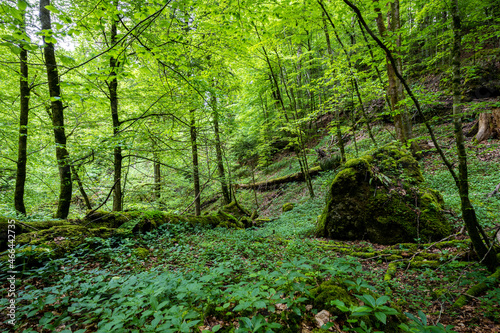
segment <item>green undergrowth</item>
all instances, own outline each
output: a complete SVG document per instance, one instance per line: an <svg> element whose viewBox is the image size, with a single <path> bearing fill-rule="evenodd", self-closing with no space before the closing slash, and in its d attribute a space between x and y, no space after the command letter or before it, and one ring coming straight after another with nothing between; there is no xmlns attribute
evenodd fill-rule
<svg viewBox="0 0 500 333"><path fill-rule="evenodd" d="M448 326L464 322L472 327L486 320L498 325L500 287L478 263L467 239L451 237L444 242L426 244L410 243L382 246L364 241L343 242L316 238L314 234L318 218L325 204L325 195L338 170L321 172L313 181L316 196L310 199L304 183L290 183L272 191L256 193L261 215L272 219L262 226L244 229L210 228L185 222L161 225L156 229L121 237L92 237L57 259L51 249L41 246L17 246L15 263L30 262L34 264L22 266L16 280L16 321L14 331L24 333L47 332L299 332L305 326L316 332L325 332L331 324L347 332L453 332ZM500 180L477 156L471 156L471 188L476 202L486 202L484 208L476 203L481 222L490 225L498 215L498 197L483 200ZM436 155L431 153L420 160L426 183L443 194L447 210L452 209L449 217L456 230L461 227L455 191ZM451 308L454 301L472 285L485 284L489 289L472 299L474 308L466 310ZM256 206L253 190L238 190L238 202L252 211ZM297 171L283 162L270 166L267 174L284 175ZM330 310L332 323L319 329L314 316L323 310ZM365 138L357 142L360 151L373 148L370 141ZM390 135L377 127L381 144L391 140ZM288 202L295 204L292 210L282 213L282 205ZM357 157L352 144L347 147L348 157ZM0 309L7 306L8 299L2 294ZM5 321L0 324L0 329L13 329ZM8 271L4 261L1 272Z"/></svg>
<svg viewBox="0 0 500 333"><path fill-rule="evenodd" d="M64 257L50 261L50 252L44 254L39 267L25 267L22 277L17 280L17 332L192 332L196 331L245 332L298 332L303 325L315 326L314 315L325 309L336 309L336 323L347 330L355 329L359 332L383 331L388 317L406 312L415 313L435 301L452 302L457 292L468 285L483 281L487 274L475 264L461 264L445 251L462 251L468 245L461 241L444 243L440 248L444 256L437 258L440 266L397 267L391 280L384 280L388 258L382 256L373 260L374 266L370 269L356 256L362 253L383 254L368 242L351 243L319 240L310 236L315 222L306 218L319 212L322 206L319 199L306 201L263 227L243 230L218 228L210 229L185 223L161 225L158 229L132 237L88 238L86 242ZM319 296L316 288L326 281L341 281L342 295L349 295L349 299ZM421 327L434 326L400 317L391 321L402 332L425 332L416 330L418 323ZM402 244L385 249L401 256L422 251L423 245ZM422 276L418 288L403 279L408 274ZM443 291L441 283L443 274L452 287ZM28 254L36 249L17 248L18 253ZM6 306L7 298L1 298L0 307ZM494 312L495 306L490 302L489 311ZM468 273L459 273L458 268ZM350 249L343 252L339 248Z"/></svg>

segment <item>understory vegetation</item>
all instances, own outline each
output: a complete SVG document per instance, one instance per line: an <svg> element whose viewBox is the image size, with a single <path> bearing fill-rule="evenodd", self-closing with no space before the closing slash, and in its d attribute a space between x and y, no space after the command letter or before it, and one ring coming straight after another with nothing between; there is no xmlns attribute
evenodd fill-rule
<svg viewBox="0 0 500 333"><path fill-rule="evenodd" d="M313 180L318 196L311 200L304 183L289 183L276 190L257 193L264 215L272 219L263 226L244 229L204 228L185 223L165 224L154 230L140 234L106 238L92 237L72 252L51 260L52 249L32 246L18 247L16 261L23 277L18 281L17 332L189 332L193 331L230 332L320 332L315 315L327 308L332 315L330 324L322 327L340 331L375 332L486 332L498 326L500 288L488 271L477 262L457 213L457 198L446 190L450 183L442 176L443 166L436 162L435 152L420 160L426 182L443 194L455 234L442 241L428 244L421 242L383 246L364 241L338 241L315 238L314 231L318 217L323 209L326 192L338 170L325 171ZM493 141L481 147L468 146L475 153L471 161L473 192L474 203L483 202L499 176L486 170L499 166L498 141ZM498 218L499 198L491 197L478 211L486 227L493 227ZM472 286L481 283L488 286L482 294L468 298L466 307L453 307L454 302ZM285 163L281 159L267 168L274 173L258 172L258 179L278 176ZM255 198L249 189L238 193L242 205L252 208ZM358 149L370 149L371 143L365 138L359 138ZM281 213L282 205L288 202L296 203L291 211ZM444 124L439 127L444 142L449 128ZM347 154L354 157L355 153L348 144ZM317 146L322 147L330 139L326 137ZM379 142L390 141L388 137L381 136ZM397 323L387 330L389 321ZM4 297L1 306L8 306Z"/></svg>

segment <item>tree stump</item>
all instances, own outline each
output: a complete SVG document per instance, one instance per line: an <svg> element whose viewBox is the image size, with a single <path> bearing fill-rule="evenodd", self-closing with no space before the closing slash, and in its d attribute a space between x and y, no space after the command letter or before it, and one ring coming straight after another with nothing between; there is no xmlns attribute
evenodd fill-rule
<svg viewBox="0 0 500 333"><path fill-rule="evenodd" d="M479 117L479 126L478 131L474 140L479 143L490 138L500 137L500 108L494 108L489 112L481 113Z"/></svg>

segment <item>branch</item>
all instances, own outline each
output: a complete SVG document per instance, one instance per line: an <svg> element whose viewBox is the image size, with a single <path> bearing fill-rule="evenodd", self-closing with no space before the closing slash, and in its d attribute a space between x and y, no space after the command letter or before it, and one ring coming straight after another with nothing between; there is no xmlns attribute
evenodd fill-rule
<svg viewBox="0 0 500 333"><path fill-rule="evenodd" d="M499 183L492 192L488 194L488 198L489 198L498 193L499 193L500 189L500 183Z"/></svg>
<svg viewBox="0 0 500 333"><path fill-rule="evenodd" d="M159 15L172 1L173 0L168 0L163 7L162 6L159 10L152 14L147 17L138 23L131 29L121 38L118 41L108 48L100 53L94 56L80 64L76 66L69 68L63 73L59 75L62 76L66 74L70 71L78 68L83 66L101 56L108 52L117 46L136 29L142 25L142 23L143 23L152 18Z"/></svg>
<svg viewBox="0 0 500 333"><path fill-rule="evenodd" d="M103 203L102 203L97 207L88 213L87 216L89 216L93 214L94 213L106 203L109 199L113 191L120 180L121 179L118 179L111 188L110 191L107 196ZM91 223L94 221L90 221L90 222L83 226L86 227Z"/></svg>

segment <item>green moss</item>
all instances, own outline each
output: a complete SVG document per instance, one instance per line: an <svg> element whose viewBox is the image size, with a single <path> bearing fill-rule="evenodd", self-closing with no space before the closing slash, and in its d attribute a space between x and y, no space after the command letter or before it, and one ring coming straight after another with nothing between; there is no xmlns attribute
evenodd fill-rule
<svg viewBox="0 0 500 333"><path fill-rule="evenodd" d="M103 238L103 239L111 237L115 233L115 229L104 227L98 227L100 228L95 228L89 229L91 233L97 237Z"/></svg>
<svg viewBox="0 0 500 333"><path fill-rule="evenodd" d="M333 280L329 280L322 283L317 287L311 290L311 295L313 298L313 304L316 309L320 310L324 309L328 311L333 315L340 316L338 317L346 318L346 315L341 311L334 305L331 305L331 302L335 300L339 300L343 302L348 308L352 305L359 304L356 298L348 292L346 286L337 281Z"/></svg>
<svg viewBox="0 0 500 333"><path fill-rule="evenodd" d="M393 263L389 263L388 268L385 275L384 276L384 281L388 281L392 279L392 277L396 274L397 268L397 264L392 262Z"/></svg>
<svg viewBox="0 0 500 333"><path fill-rule="evenodd" d="M442 214L442 197L435 191L425 188L422 184L423 179L417 162L407 151L394 145L388 145L372 152L372 156L366 156L347 161L343 170L339 172L331 184L326 206L320 218L316 229L317 235L337 239L355 240L366 239L376 243L385 244L394 244L402 242L410 242L420 239L426 241L442 239L451 233L451 227Z"/></svg>
<svg viewBox="0 0 500 333"><path fill-rule="evenodd" d="M285 212L287 212L293 210L293 209L295 205L292 203L285 203L282 207L282 211Z"/></svg>
<svg viewBox="0 0 500 333"><path fill-rule="evenodd" d="M72 250L85 241L85 238L94 235L90 230L82 226L70 225L66 225L62 226L57 226L37 232L27 233L23 234L16 238L16 242L21 245L25 244L36 245L43 245L53 249L55 253L55 256L60 256Z"/></svg>
<svg viewBox="0 0 500 333"><path fill-rule="evenodd" d="M147 249L140 247L139 248L135 248L132 252L132 254L133 254L139 258L144 259L148 257L150 253L151 252Z"/></svg>

